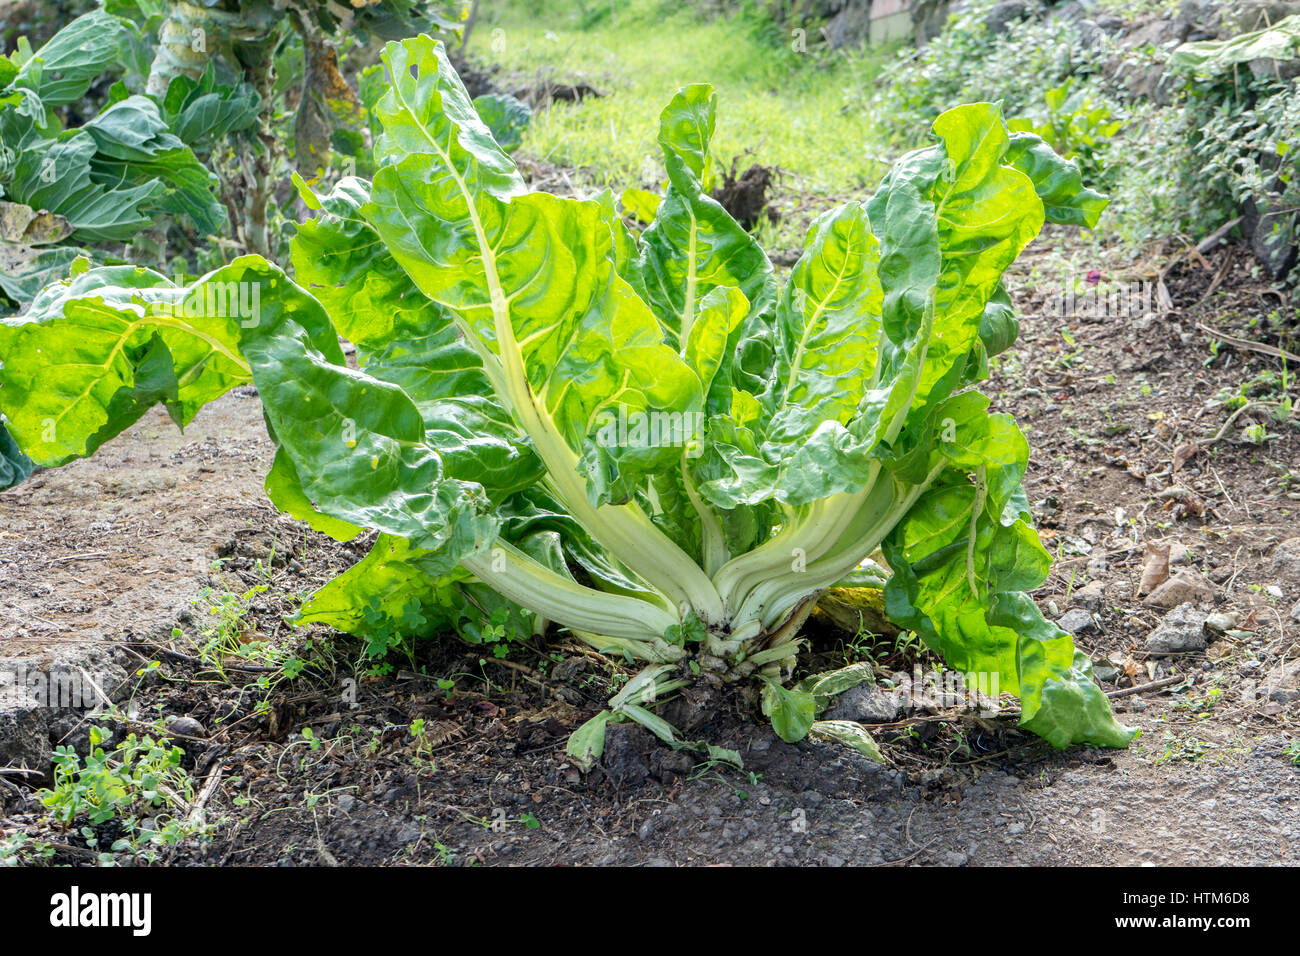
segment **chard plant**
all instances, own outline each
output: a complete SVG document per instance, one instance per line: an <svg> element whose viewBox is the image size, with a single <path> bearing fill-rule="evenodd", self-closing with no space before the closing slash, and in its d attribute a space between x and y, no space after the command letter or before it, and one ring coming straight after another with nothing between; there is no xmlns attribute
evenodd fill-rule
<svg viewBox="0 0 1300 956"><path fill-rule="evenodd" d="M422 37L387 45L373 183L348 177L323 196L298 183L315 216L293 238L294 279L262 258L248 255L186 286L141 267L77 267L69 280L45 288L27 313L0 324L0 404L22 449L43 467L88 455L160 402L182 428L208 403L238 384L256 385L277 450L266 491L280 509L343 541L377 528L373 552L305 605L301 617L355 631L374 610L448 607L447 594L495 595L497 608L482 627L498 628L503 608L642 665L636 676L570 742L570 755L583 768L600 756L607 722L635 720L671 744L739 761L735 755L690 738L729 690L740 688L788 741L821 731L871 754L875 746L857 725L815 719L828 697L865 676L861 667L791 685L805 620L823 590L847 580L883 587L888 615L916 633L956 671L991 675L1022 700L1020 724L1054 744L1126 745L1133 733L1118 724L1070 635L1044 620L1027 594L1050 570L1021 485L1029 448L1016 424L973 388L1019 330L1000 276L1047 221L1092 226L1106 202L1034 134L1010 133L996 104L965 104L938 117L934 144L902 157L869 200L847 202L818 217L784 286L754 239L705 193L716 101L709 86L684 87L663 110L659 135L669 181L652 223L638 236L624 224L609 193L585 200L532 192L476 113L441 44ZM346 363L339 337L355 344L359 369Z"/></svg>

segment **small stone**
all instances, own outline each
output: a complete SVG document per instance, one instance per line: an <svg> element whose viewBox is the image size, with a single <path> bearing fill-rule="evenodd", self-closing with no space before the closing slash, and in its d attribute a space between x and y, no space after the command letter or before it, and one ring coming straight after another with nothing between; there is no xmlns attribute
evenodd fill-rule
<svg viewBox="0 0 1300 956"><path fill-rule="evenodd" d="M958 867L966 865L968 858L966 854L958 852L949 852L945 854L945 865L954 867Z"/></svg>
<svg viewBox="0 0 1300 956"><path fill-rule="evenodd" d="M1300 537L1293 537L1278 544L1274 553L1273 564L1276 569L1300 575Z"/></svg>
<svg viewBox="0 0 1300 956"><path fill-rule="evenodd" d="M1104 602L1106 585L1102 580L1093 580L1072 594L1071 599L1072 606L1096 613L1101 610Z"/></svg>
<svg viewBox="0 0 1300 956"><path fill-rule="evenodd" d="M835 705L826 715L826 719L837 720L848 720L866 724L890 723L897 720L902 710L898 694L892 694L874 684L860 684L840 694Z"/></svg>
<svg viewBox="0 0 1300 956"><path fill-rule="evenodd" d="M1213 600L1215 593L1214 588L1196 573L1183 569L1166 580L1153 590L1144 600L1145 605L1172 609L1187 603L1207 603Z"/></svg>
<svg viewBox="0 0 1300 956"><path fill-rule="evenodd" d="M207 732L203 725L196 719L186 716L173 718L166 726L169 733L182 736L193 737L207 737Z"/></svg>
<svg viewBox="0 0 1300 956"><path fill-rule="evenodd" d="M401 827L396 836L396 841L403 844L414 842L420 838L421 834L420 827L412 821L409 821Z"/></svg>
<svg viewBox="0 0 1300 956"><path fill-rule="evenodd" d="M1107 683L1111 683L1115 681L1119 674L1119 669L1108 663L1099 663L1093 665L1093 673L1097 680Z"/></svg>
<svg viewBox="0 0 1300 956"><path fill-rule="evenodd" d="M339 810L346 813L351 811L355 805L355 797L349 794L343 794L338 798L337 803Z"/></svg>
<svg viewBox="0 0 1300 956"><path fill-rule="evenodd" d="M1066 612L1057 622L1058 626L1072 635L1085 634L1097 630L1096 622L1092 614L1088 611L1080 608L1076 608Z"/></svg>
<svg viewBox="0 0 1300 956"><path fill-rule="evenodd" d="M1277 585L1267 585L1264 589L1265 593L1276 599L1282 599L1284 591Z"/></svg>
<svg viewBox="0 0 1300 956"><path fill-rule="evenodd" d="M1212 798L1202 801L1199 805L1201 809L1209 812L1217 809L1217 800Z"/></svg>
<svg viewBox="0 0 1300 956"><path fill-rule="evenodd" d="M1291 610L1289 614L1290 619L1297 622L1300 622L1300 600L1296 604Z"/></svg>
<svg viewBox="0 0 1300 956"><path fill-rule="evenodd" d="M1205 622L1206 629L1215 634L1224 634L1236 627L1240 622L1241 617L1239 613L1234 611L1225 611L1208 615Z"/></svg>
<svg viewBox="0 0 1300 956"><path fill-rule="evenodd" d="M991 7L985 17L984 22L990 34L996 36L1006 32L1011 23L1032 17L1036 11L1036 7L1025 0L1005 0Z"/></svg>
<svg viewBox="0 0 1300 956"><path fill-rule="evenodd" d="M1208 642L1205 627L1207 616L1204 612L1199 611L1190 602L1180 605L1168 613L1157 628L1148 636L1145 645L1148 652L1162 654L1201 650L1206 649Z"/></svg>
<svg viewBox="0 0 1300 956"><path fill-rule="evenodd" d="M1008 834L1015 835L1019 835L1025 831L1025 824L1019 822L1015 822L1008 825L1007 830Z"/></svg>

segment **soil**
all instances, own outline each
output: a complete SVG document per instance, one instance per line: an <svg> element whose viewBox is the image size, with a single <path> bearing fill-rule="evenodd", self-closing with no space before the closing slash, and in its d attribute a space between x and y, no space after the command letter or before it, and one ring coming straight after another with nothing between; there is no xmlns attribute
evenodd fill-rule
<svg viewBox="0 0 1300 956"><path fill-rule="evenodd" d="M585 777L564 759L566 735L601 707L617 665L558 636L514 649L505 661L453 640L426 640L382 677L357 672L355 641L284 622L301 598L366 552L367 540L341 546L277 515L260 492L271 454L256 397L244 388L207 408L183 437L156 411L99 453L0 494L0 660L42 663L61 655L118 668L108 692L133 719L101 718L103 726L142 729L183 716L199 721L175 736L194 784L189 800L210 830L162 852L161 862L203 864L902 865L1300 863L1300 773L1294 747L1300 715L1299 566L1279 543L1300 536L1300 434L1260 403L1233 414L1215 396L1245 390L1255 404L1278 399L1280 361L1258 347L1296 349L1272 293L1244 250L1226 245L1201 257L1167 253L1136 264L1110 262L1063 233L1046 236L1011 276L1023 332L1013 351L997 358L986 392L1023 424L1033 450L1026 488L1056 568L1035 597L1053 619L1089 600L1097 611L1077 635L1123 720L1143 731L1130 750L1053 749L1001 719L921 706L875 731L884 765L828 743L785 744L735 706L722 709L698 735L741 752L744 771L703 764L630 726L613 726L602 764ZM1203 610L1237 613L1237 624L1204 649L1156 656L1145 640L1167 612L1136 593L1147 555L1169 545L1171 565L1210 584ZM52 846L54 863L93 863L82 834L54 825L36 797L39 776L0 772L0 840L18 831ZM1151 280L1155 305L1126 316L1093 319L1079 300L1061 314L1053 302L1060 275L1073 261L1105 290L1117 280ZM34 734L85 751L89 721L77 713L30 709L0 726L0 767L21 763ZM820 664L867 655L889 671L934 663L888 637L864 644L824 622L809 625ZM207 588L250 596L240 656L212 656L207 612L192 603ZM257 649L293 648L307 666L288 680ZM1214 348L1205 327L1246 342Z"/></svg>
<svg viewBox="0 0 1300 956"><path fill-rule="evenodd" d="M779 218L778 210L768 205L768 194L779 172L773 168L754 163L737 176L733 160L733 168L722 171L723 183L712 192L712 197L740 223L747 229L752 229L765 217L774 224Z"/></svg>

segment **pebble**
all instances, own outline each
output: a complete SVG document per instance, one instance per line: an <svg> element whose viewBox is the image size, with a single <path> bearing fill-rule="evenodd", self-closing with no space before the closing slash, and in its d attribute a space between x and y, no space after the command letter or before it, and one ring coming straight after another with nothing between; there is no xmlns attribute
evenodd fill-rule
<svg viewBox="0 0 1300 956"><path fill-rule="evenodd" d="M1241 617L1239 613L1234 611L1212 613L1206 617L1205 624L1206 629L1217 634L1224 634L1236 627L1240 622Z"/></svg>
<svg viewBox="0 0 1300 956"><path fill-rule="evenodd" d="M855 721L868 724L889 723L897 719L901 711L898 693L890 693L874 684L860 684L839 695L835 705L826 715L826 719Z"/></svg>
<svg viewBox="0 0 1300 956"><path fill-rule="evenodd" d="M1192 603L1183 603L1171 610L1146 640L1145 647L1148 652L1159 654L1174 653L1205 649L1208 643L1205 627L1208 615L1198 610Z"/></svg>
<svg viewBox="0 0 1300 956"><path fill-rule="evenodd" d="M1086 634L1097 630L1097 624L1091 612L1081 608L1076 608L1066 612L1057 622L1058 627L1072 635Z"/></svg>
<svg viewBox="0 0 1300 956"><path fill-rule="evenodd" d="M949 852L945 854L945 865L956 867L964 866L968 862L968 858L966 854L958 852Z"/></svg>
<svg viewBox="0 0 1300 956"><path fill-rule="evenodd" d="M1215 591L1212 585L1193 571L1182 569L1155 588L1144 600L1144 605L1167 608L1176 608L1181 605L1191 603L1207 603L1213 600Z"/></svg>
<svg viewBox="0 0 1300 956"><path fill-rule="evenodd" d="M1275 568L1285 571L1300 574L1300 537L1294 537L1279 543L1275 551L1273 562Z"/></svg>
<svg viewBox="0 0 1300 956"><path fill-rule="evenodd" d="M203 725L196 719L186 716L175 718L167 723L167 730L171 733L184 736L195 737L207 737L207 732Z"/></svg>
<svg viewBox="0 0 1300 956"><path fill-rule="evenodd" d="M1096 613L1102 609L1105 595L1105 582L1095 579L1076 591L1071 597L1071 604L1075 607Z"/></svg>
<svg viewBox="0 0 1300 956"><path fill-rule="evenodd" d="M420 828L416 823L407 821L398 832L396 836L396 841L403 844L414 842L420 838L421 834Z"/></svg>

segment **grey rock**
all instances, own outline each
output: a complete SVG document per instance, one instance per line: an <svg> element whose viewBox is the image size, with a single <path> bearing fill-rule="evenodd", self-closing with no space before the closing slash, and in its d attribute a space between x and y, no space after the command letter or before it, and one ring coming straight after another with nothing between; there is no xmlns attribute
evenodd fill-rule
<svg viewBox="0 0 1300 956"><path fill-rule="evenodd" d="M967 855L959 852L947 852L944 858L945 865L955 867L965 866L968 861Z"/></svg>
<svg viewBox="0 0 1300 956"><path fill-rule="evenodd" d="M50 764L51 756L48 713L39 708L20 706L7 707L0 701L0 766L15 768L25 768L45 774ZM33 775L25 778L25 782L35 784L43 781L43 777Z"/></svg>
<svg viewBox="0 0 1300 956"><path fill-rule="evenodd" d="M1273 558L1273 567L1278 570L1295 574L1300 574L1300 537L1294 537L1283 541L1276 547Z"/></svg>
<svg viewBox="0 0 1300 956"><path fill-rule="evenodd" d="M1286 209L1272 210L1248 197L1242 204L1243 220L1243 230L1250 240L1252 251L1258 261L1270 278L1277 280L1286 276L1294 266L1297 256L1295 244L1295 213ZM1300 568L1295 561L1295 546L1285 556L1285 569L1293 573L1300 573ZM1279 552L1285 545L1297 543L1300 539L1290 539L1279 546ZM1251 66L1253 71L1258 61L1252 61Z"/></svg>
<svg viewBox="0 0 1300 956"><path fill-rule="evenodd" d="M1108 663L1099 663L1093 665L1093 673L1097 680L1107 683L1114 682L1120 673L1116 667Z"/></svg>
<svg viewBox="0 0 1300 956"><path fill-rule="evenodd" d="M1300 3L1283 0L1235 0L1235 2L1225 5L1219 14L1222 24L1220 35L1229 36L1264 29L1288 16L1300 13ZM1213 24L1212 19L1208 23Z"/></svg>
<svg viewBox="0 0 1300 956"><path fill-rule="evenodd" d="M874 684L860 684L839 695L836 704L826 715L826 719L855 721L866 724L889 723L897 720L902 712L898 696Z"/></svg>
<svg viewBox="0 0 1300 956"><path fill-rule="evenodd" d="M1294 621L1300 623L1300 602L1299 600L1289 613L1289 618Z"/></svg>
<svg viewBox="0 0 1300 956"><path fill-rule="evenodd" d="M1075 608L1065 613L1056 623L1059 627L1073 635L1084 634L1098 630L1097 625L1092 613L1081 608Z"/></svg>
<svg viewBox="0 0 1300 956"><path fill-rule="evenodd" d="M1156 587L1144 600L1145 605L1172 609L1188 603L1207 603L1213 600L1216 592L1212 585L1195 572L1183 568Z"/></svg>
<svg viewBox="0 0 1300 956"><path fill-rule="evenodd" d="M421 835L420 827L414 821L409 821L401 827L396 836L396 841L403 844L417 841Z"/></svg>
<svg viewBox="0 0 1300 956"><path fill-rule="evenodd" d="M1104 603L1106 587L1104 581L1094 580L1083 586L1071 595L1071 605L1095 613L1100 611Z"/></svg>
<svg viewBox="0 0 1300 956"><path fill-rule="evenodd" d="M338 798L337 803L338 808L343 812L350 812L354 807L356 802L355 797L349 794L343 794Z"/></svg>
<svg viewBox="0 0 1300 956"><path fill-rule="evenodd" d="M1194 33L1206 33L1212 36L1221 16L1219 0L1182 0L1173 22L1178 31L1180 39L1189 40Z"/></svg>
<svg viewBox="0 0 1300 956"><path fill-rule="evenodd" d="M1038 11L1037 6L1024 0L1003 0L992 7L986 16L984 22L989 31L994 35L999 35L1006 32L1011 23L1026 19L1036 15Z"/></svg>
<svg viewBox="0 0 1300 956"><path fill-rule="evenodd" d="M1148 652L1160 654L1185 652L1205 649L1208 643L1205 627L1207 616L1190 603L1184 603L1169 612L1154 631L1147 638L1145 646Z"/></svg>
<svg viewBox="0 0 1300 956"><path fill-rule="evenodd" d="M1294 59L1282 60L1267 58L1259 58L1248 61L1247 65L1253 76L1258 78L1273 77L1284 81L1293 79L1300 74L1300 62Z"/></svg>
<svg viewBox="0 0 1300 956"><path fill-rule="evenodd" d="M1052 9L1052 16L1056 19L1071 22L1076 22L1088 17L1094 5L1091 1L1086 4L1075 0L1070 1L1056 6Z"/></svg>
<svg viewBox="0 0 1300 956"><path fill-rule="evenodd" d="M1077 26L1081 46L1085 49L1094 49L1102 45L1106 37L1106 33L1099 27L1097 23L1091 20L1085 19L1078 21Z"/></svg>

